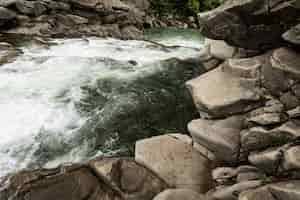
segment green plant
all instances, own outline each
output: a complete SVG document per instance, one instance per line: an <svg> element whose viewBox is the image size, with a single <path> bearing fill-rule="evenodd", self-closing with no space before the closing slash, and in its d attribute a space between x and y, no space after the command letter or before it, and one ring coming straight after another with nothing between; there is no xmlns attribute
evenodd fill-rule
<svg viewBox="0 0 300 200"><path fill-rule="evenodd" d="M153 10L159 15L175 14L184 15L182 16L194 15L198 13L199 12L209 10L214 8L220 5L220 3L224 0L153 0L151 1Z"/></svg>

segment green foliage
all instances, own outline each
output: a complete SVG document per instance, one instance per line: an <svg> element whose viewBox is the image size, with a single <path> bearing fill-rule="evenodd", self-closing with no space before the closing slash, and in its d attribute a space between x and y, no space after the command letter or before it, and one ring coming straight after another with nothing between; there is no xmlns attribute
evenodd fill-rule
<svg viewBox="0 0 300 200"><path fill-rule="evenodd" d="M186 15L194 15L199 12L209 10L214 8L220 5L220 3L224 0L152 0L152 7L155 12L159 15L175 14Z"/></svg>

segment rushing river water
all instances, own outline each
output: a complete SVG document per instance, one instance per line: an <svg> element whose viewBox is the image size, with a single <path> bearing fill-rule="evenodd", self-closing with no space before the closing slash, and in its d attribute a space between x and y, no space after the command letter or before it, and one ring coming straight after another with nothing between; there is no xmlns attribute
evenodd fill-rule
<svg viewBox="0 0 300 200"><path fill-rule="evenodd" d="M83 161L101 154L130 154L135 140L149 136L174 131L184 131L186 122L194 117L194 110L189 96L184 87L184 82L202 72L201 66L197 64L197 57L202 44L199 34L187 31L169 31L154 30L148 32L148 39L155 42L137 41L122 41L115 39L99 39L95 38L77 39L53 39L43 43L29 41L18 44L18 48L23 52L14 62L0 66L0 176L20 169L40 167L52 167L62 163Z"/></svg>

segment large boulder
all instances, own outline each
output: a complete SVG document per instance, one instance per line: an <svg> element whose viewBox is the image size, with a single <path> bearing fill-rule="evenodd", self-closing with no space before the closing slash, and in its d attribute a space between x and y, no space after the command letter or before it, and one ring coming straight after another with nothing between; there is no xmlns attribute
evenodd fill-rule
<svg viewBox="0 0 300 200"><path fill-rule="evenodd" d="M259 84L259 77L249 78L250 74L245 72L247 71L259 68L259 62L254 59L251 62L242 60L238 63L232 64L234 62L229 63L225 63L217 68L194 79L187 82L186 84L192 95L194 102L202 117L225 117L234 114L246 112L258 106L261 99Z"/></svg>
<svg viewBox="0 0 300 200"><path fill-rule="evenodd" d="M209 159L205 157L195 149L193 148L192 143L188 136L177 134L175 135L169 135L159 136L139 141L136 144L135 158L137 162L142 164L153 171L168 183L172 187L190 189L200 193L204 193L209 189L211 181L211 168Z"/></svg>
<svg viewBox="0 0 300 200"><path fill-rule="evenodd" d="M224 120L208 120L200 119L192 121L188 125L188 129L192 136L194 141L205 147L213 153L218 161L236 162L238 160L240 139L240 131L242 130L243 120L243 116L233 116L235 117L230 117Z"/></svg>
<svg viewBox="0 0 300 200"><path fill-rule="evenodd" d="M167 184L162 180L157 177L150 171L144 167L136 163L133 159L119 158L101 158L90 162L90 166L99 177L108 185L120 194L124 199L137 200L151 200L159 193L168 188Z"/></svg>
<svg viewBox="0 0 300 200"><path fill-rule="evenodd" d="M280 46L282 40L281 35L292 27L298 23L299 12L300 8L294 5L298 3L298 0L289 0L285 1L271 0L266 1L258 0L228 0L220 7L214 10L204 13L199 14L199 21L202 28L202 32L206 37L217 40L225 40L229 45L250 49L269 49Z"/></svg>

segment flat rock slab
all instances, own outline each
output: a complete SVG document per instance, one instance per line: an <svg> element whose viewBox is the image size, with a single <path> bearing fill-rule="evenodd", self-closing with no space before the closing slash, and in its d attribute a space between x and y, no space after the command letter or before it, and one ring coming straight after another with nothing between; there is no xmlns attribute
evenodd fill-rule
<svg viewBox="0 0 300 200"><path fill-rule="evenodd" d="M136 143L135 160L153 171L159 176L163 179L172 187L180 188L191 189L197 192L202 193L206 192L209 188L211 183L211 170L210 161L200 153L196 150L193 147L186 139L182 140L180 137L172 135L165 135L163 136L159 136L139 141Z"/></svg>
<svg viewBox="0 0 300 200"><path fill-rule="evenodd" d="M222 117L245 112L256 107L260 99L259 89L257 87L258 82L257 79L248 79L237 76L225 71L226 69L226 64L219 67L194 79L187 82L186 84L192 95L195 104L200 113L207 113L209 117Z"/></svg>
<svg viewBox="0 0 300 200"><path fill-rule="evenodd" d="M242 116L235 116L222 120L206 120L202 119L194 120L188 124L188 129L192 136L194 141L205 147L209 150L215 155L217 160L221 161L232 162L236 162L238 158L240 138L240 131L242 130L243 118Z"/></svg>
<svg viewBox="0 0 300 200"><path fill-rule="evenodd" d="M124 199L137 200L151 200L159 193L168 188L167 184L163 180L159 178L150 171L144 167L136 163L133 159L119 158L101 158L90 162L90 166L95 172L105 183L111 187L121 195Z"/></svg>
<svg viewBox="0 0 300 200"><path fill-rule="evenodd" d="M163 192L156 196L153 200L205 200L205 197L196 192L192 190L184 189L170 189Z"/></svg>

